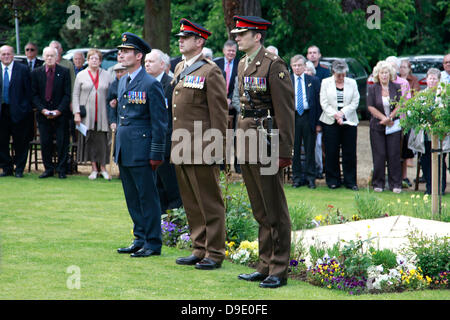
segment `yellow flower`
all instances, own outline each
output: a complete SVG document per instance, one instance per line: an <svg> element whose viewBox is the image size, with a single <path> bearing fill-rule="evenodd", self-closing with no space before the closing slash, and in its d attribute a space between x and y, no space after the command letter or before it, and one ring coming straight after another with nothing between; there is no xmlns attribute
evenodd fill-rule
<svg viewBox="0 0 450 320"><path fill-rule="evenodd" d="M416 272L416 270L415 269L411 269L410 272L410 274L411 276L415 274Z"/></svg>
<svg viewBox="0 0 450 320"><path fill-rule="evenodd" d="M427 283L431 283L432 279L428 276L426 276L426 279Z"/></svg>
<svg viewBox="0 0 450 320"><path fill-rule="evenodd" d="M406 201L405 202L404 204L407 205L410 203Z"/></svg>
<svg viewBox="0 0 450 320"><path fill-rule="evenodd" d="M420 195L418 193L416 196L416 199L420 199Z"/></svg>
<svg viewBox="0 0 450 320"><path fill-rule="evenodd" d="M323 216L321 215L319 215L315 217L315 220L318 221L322 221L323 220Z"/></svg>
<svg viewBox="0 0 450 320"><path fill-rule="evenodd" d="M398 197L397 202L397 203L401 203L401 201Z"/></svg>
<svg viewBox="0 0 450 320"><path fill-rule="evenodd" d="M229 256L229 252L227 249L225 252L225 256L228 257Z"/></svg>

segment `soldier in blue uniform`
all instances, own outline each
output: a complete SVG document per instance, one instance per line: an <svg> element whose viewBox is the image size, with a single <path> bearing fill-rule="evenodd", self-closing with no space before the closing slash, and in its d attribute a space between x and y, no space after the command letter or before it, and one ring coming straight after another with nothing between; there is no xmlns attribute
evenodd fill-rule
<svg viewBox="0 0 450 320"><path fill-rule="evenodd" d="M128 209L134 225L133 231L135 239L129 247L117 249L119 253L131 254L131 257L146 257L154 255L160 255L162 243L161 236L161 214L160 203L156 183L156 169L164 160L166 134L168 119L162 85L153 77L147 74L143 66L145 55L152 50L146 42L134 34L127 32L122 34L122 44L118 46L119 54L123 59L122 64L129 72L119 80L118 91L117 118L118 117L115 155L115 160L119 165L122 183Z"/></svg>

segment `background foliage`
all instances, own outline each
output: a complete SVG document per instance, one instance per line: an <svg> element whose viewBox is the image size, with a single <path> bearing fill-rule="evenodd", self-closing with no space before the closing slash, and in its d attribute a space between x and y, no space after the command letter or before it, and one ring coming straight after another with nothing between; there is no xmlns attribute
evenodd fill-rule
<svg viewBox="0 0 450 320"><path fill-rule="evenodd" d="M389 55L442 54L449 51L450 26L450 3L445 0L367 0L360 1L346 0L260 0L262 16L273 23L266 40L267 45L271 44L279 48L281 56L287 60L296 53L306 54L307 47L312 44L319 45L324 56L348 56L356 58L369 69L379 60ZM22 0L17 2L19 6L20 33L22 50L27 41L32 40L42 48L55 38L62 41L64 49L79 47L115 47L120 41L120 34L125 31L130 31L142 36L143 29L145 0L140 0ZM224 21L222 0L171 0L172 36L177 32L180 18L185 17L203 25L213 33L207 43L216 56L220 56L223 43L228 37ZM14 17L12 7L13 0L0 0L0 41L15 45ZM67 7L72 4L77 5L81 8L81 30L68 30L65 24L70 14L66 13ZM381 11L381 29L368 29L366 7L373 4L378 5ZM172 37L170 47L172 56L178 55L176 38Z"/></svg>

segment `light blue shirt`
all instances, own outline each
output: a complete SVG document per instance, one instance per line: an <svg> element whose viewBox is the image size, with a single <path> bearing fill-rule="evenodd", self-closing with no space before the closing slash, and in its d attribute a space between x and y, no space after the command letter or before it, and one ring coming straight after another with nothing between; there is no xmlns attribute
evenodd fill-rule
<svg viewBox="0 0 450 320"><path fill-rule="evenodd" d="M131 80L130 81L130 84L133 80L142 69L142 66L141 66L131 74L128 74L128 77L129 75Z"/></svg>
<svg viewBox="0 0 450 320"><path fill-rule="evenodd" d="M302 81L301 82L303 97L303 102L304 110L308 110L309 108L309 107L306 94L305 77L304 73L300 76L294 75L295 79L295 106L297 106L297 97L298 85L298 81Z"/></svg>

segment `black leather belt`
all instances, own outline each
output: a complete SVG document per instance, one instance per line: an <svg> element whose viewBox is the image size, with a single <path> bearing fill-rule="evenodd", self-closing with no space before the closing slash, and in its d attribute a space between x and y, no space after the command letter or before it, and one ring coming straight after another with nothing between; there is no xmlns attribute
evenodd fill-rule
<svg viewBox="0 0 450 320"><path fill-rule="evenodd" d="M268 114L268 110L270 109L241 109L241 117L244 118L248 118L250 117L255 118L259 118L266 117Z"/></svg>

